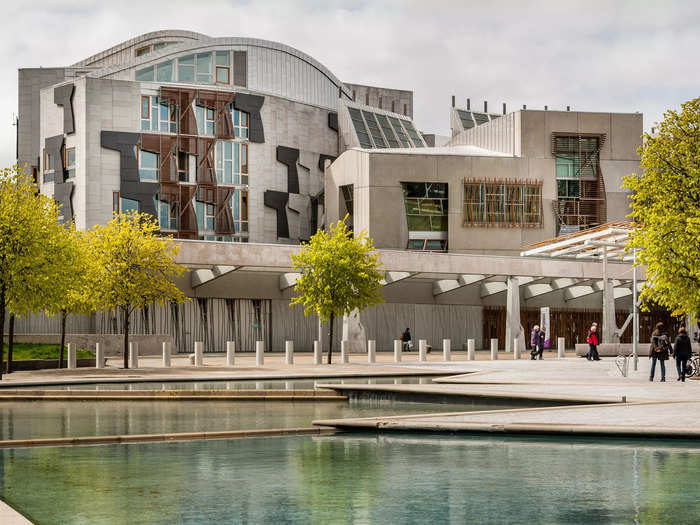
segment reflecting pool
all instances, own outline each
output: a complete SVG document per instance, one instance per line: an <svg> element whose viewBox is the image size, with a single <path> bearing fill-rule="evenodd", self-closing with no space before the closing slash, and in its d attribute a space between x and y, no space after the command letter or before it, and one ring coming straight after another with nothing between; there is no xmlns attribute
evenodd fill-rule
<svg viewBox="0 0 700 525"><path fill-rule="evenodd" d="M122 382L77 384L67 385L63 384L19 387L7 386L4 388L21 389L62 390L208 390L214 389L221 390L273 390L314 389L316 385L332 383L343 384L430 384L433 378L442 377L434 375L426 376L396 376L307 378L283 380L239 380L231 381L221 380L199 381L137 382Z"/></svg>
<svg viewBox="0 0 700 525"><path fill-rule="evenodd" d="M31 439L57 437L232 430L310 427L313 420L318 419L454 412L511 408L506 405L420 403L372 400L319 402L239 401L182 401L76 401L0 402L0 439Z"/></svg>
<svg viewBox="0 0 700 525"><path fill-rule="evenodd" d="M0 450L0 497L38 524L95 523L436 523L644 523L671 524L696 523L700 512L700 449L693 443L676 443L671 447L660 441L520 439L418 435L347 435L300 437Z"/></svg>

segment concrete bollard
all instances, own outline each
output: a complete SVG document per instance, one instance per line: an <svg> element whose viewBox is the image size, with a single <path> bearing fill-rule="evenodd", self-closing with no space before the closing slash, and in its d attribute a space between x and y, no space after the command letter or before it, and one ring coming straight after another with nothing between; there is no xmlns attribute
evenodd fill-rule
<svg viewBox="0 0 700 525"><path fill-rule="evenodd" d="M518 338L515 338L513 342L513 350L514 360L519 360L520 358L521 351Z"/></svg>
<svg viewBox="0 0 700 525"><path fill-rule="evenodd" d="M368 363L375 363L376 361L376 341L374 340L368 340Z"/></svg>
<svg viewBox="0 0 700 525"><path fill-rule="evenodd" d="M264 341L256 341L255 345L256 361L256 366L263 366L264 362Z"/></svg>
<svg viewBox="0 0 700 525"><path fill-rule="evenodd" d="M475 340L473 339L468 339L467 344L467 360L475 360Z"/></svg>
<svg viewBox="0 0 700 525"><path fill-rule="evenodd" d="M341 363L345 364L349 363L349 341L345 340L341 340Z"/></svg>
<svg viewBox="0 0 700 525"><path fill-rule="evenodd" d="M231 341L226 341L226 367L233 367L235 362L235 342Z"/></svg>
<svg viewBox="0 0 700 525"><path fill-rule="evenodd" d="M169 368L171 365L171 357L170 344L167 342L162 342L162 366L165 368Z"/></svg>
<svg viewBox="0 0 700 525"><path fill-rule="evenodd" d="M129 342L129 356L130 366L133 370L139 368L138 343L134 342Z"/></svg>
<svg viewBox="0 0 700 525"><path fill-rule="evenodd" d="M319 341L315 340L313 344L314 362L315 365L321 365L322 363L322 350L321 345Z"/></svg>
<svg viewBox="0 0 700 525"><path fill-rule="evenodd" d="M104 368L105 364L104 352L103 347L101 343L96 343L95 347L96 363L96 368L100 368L98 369Z"/></svg>
<svg viewBox="0 0 700 525"><path fill-rule="evenodd" d="M289 340L288 340L286 341L285 342L285 364L290 365L292 365L294 360L293 355L294 349L294 345L293 341Z"/></svg>
<svg viewBox="0 0 700 525"><path fill-rule="evenodd" d="M73 369L77 368L76 352L75 343L67 343L67 365L68 369Z"/></svg>
<svg viewBox="0 0 700 525"><path fill-rule="evenodd" d="M422 339L420 340L419 341L419 361L423 362L426 361L427 357L427 340Z"/></svg>
<svg viewBox="0 0 700 525"><path fill-rule="evenodd" d="M203 366L203 356L204 346L203 342L195 342L194 347L194 363L195 367L199 367Z"/></svg>
<svg viewBox="0 0 700 525"><path fill-rule="evenodd" d="M498 358L498 339L493 337L490 341L491 356L491 360L497 360Z"/></svg>
<svg viewBox="0 0 700 525"><path fill-rule="evenodd" d="M394 340L394 362L397 363L401 362L402 354L402 342L399 340Z"/></svg>
<svg viewBox="0 0 700 525"><path fill-rule="evenodd" d="M449 339L443 339L443 360L446 361L451 361L451 340Z"/></svg>
<svg viewBox="0 0 700 525"><path fill-rule="evenodd" d="M557 338L558 358L561 359L565 357L565 338L563 337L559 337Z"/></svg>

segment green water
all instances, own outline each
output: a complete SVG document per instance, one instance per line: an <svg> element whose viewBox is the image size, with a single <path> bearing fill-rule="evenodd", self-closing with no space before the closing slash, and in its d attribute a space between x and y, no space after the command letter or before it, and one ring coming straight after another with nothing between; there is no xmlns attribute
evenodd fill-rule
<svg viewBox="0 0 700 525"><path fill-rule="evenodd" d="M418 403L389 401L277 402L235 401L176 401L136 401L0 402L0 439L29 439L57 437L134 434L307 427L316 419L323 419L480 410L506 408L492 405L467 404Z"/></svg>
<svg viewBox="0 0 700 525"><path fill-rule="evenodd" d="M258 523L381 524L502 523L525 524L645 523L664 524L696 523L700 514L700 451L693 442L668 446L659 441L524 440L417 435L354 435L302 437L0 450L0 497L38 524L103 523L157 524Z"/></svg>

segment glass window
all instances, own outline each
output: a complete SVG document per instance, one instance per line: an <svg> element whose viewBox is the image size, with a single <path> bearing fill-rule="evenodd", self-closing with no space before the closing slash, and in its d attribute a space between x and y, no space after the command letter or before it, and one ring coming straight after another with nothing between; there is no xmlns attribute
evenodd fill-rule
<svg viewBox="0 0 700 525"><path fill-rule="evenodd" d="M230 70L228 67L216 66L216 83L221 84L230 84Z"/></svg>
<svg viewBox="0 0 700 525"><path fill-rule="evenodd" d="M249 114L243 111L234 109L231 106L233 125L234 123L234 138L240 138L247 139L249 136Z"/></svg>
<svg viewBox="0 0 700 525"><path fill-rule="evenodd" d="M238 182L234 181L233 172L233 148L239 146L229 141L217 141L216 145L215 156L217 182L221 184L233 184Z"/></svg>
<svg viewBox="0 0 700 525"><path fill-rule="evenodd" d="M141 181L158 181L158 154L149 151L141 150L139 156L139 175Z"/></svg>
<svg viewBox="0 0 700 525"><path fill-rule="evenodd" d="M380 129L376 121L373 113L362 110L362 114L364 117L366 124L376 148L386 148L387 144L382 136Z"/></svg>
<svg viewBox="0 0 700 525"><path fill-rule="evenodd" d="M159 101L159 97L155 96L141 96L141 131L148 131L170 133L177 133L177 116L178 118L177 106L173 104L168 105L167 100Z"/></svg>
<svg viewBox="0 0 700 525"><path fill-rule="evenodd" d="M236 233L244 232L248 232L248 191L243 189L235 189L231 204L232 208L232 214L234 222L234 228Z"/></svg>
<svg viewBox="0 0 700 525"><path fill-rule="evenodd" d="M137 57L143 56L150 53L151 51L151 46L145 46L137 49L136 48L135 55Z"/></svg>
<svg viewBox="0 0 700 525"><path fill-rule="evenodd" d="M75 148L67 148L65 151L65 167L67 175L67 178L71 178L75 177L75 169L76 159Z"/></svg>
<svg viewBox="0 0 700 525"><path fill-rule="evenodd" d="M576 166L575 157L571 156L563 155L556 155L556 179L565 179L578 177L578 174L576 172Z"/></svg>
<svg viewBox="0 0 700 525"><path fill-rule="evenodd" d="M150 128L150 98L147 96L141 96L141 119L149 121L147 130ZM142 128L143 130L143 125Z"/></svg>
<svg viewBox="0 0 700 525"><path fill-rule="evenodd" d="M230 53L227 51L216 51L215 53L216 61L216 65L219 66L229 66L230 64Z"/></svg>
<svg viewBox="0 0 700 525"><path fill-rule="evenodd" d="M413 125L410 121L404 120L402 123L406 131L412 142L414 147L424 147L423 143L419 136L418 137L418 133Z"/></svg>
<svg viewBox="0 0 700 525"><path fill-rule="evenodd" d="M406 148L411 147L411 145L400 123L399 119L392 117L388 117L391 124L402 147Z"/></svg>
<svg viewBox="0 0 700 525"><path fill-rule="evenodd" d="M161 43L157 43L153 44L153 50L154 52L163 48L172 43L170 42L159 42Z"/></svg>
<svg viewBox="0 0 700 525"><path fill-rule="evenodd" d="M464 219L464 226L538 227L542 225L541 204L541 182L524 182L520 183L496 180L491 181L481 180L473 180L465 182Z"/></svg>
<svg viewBox="0 0 700 525"><path fill-rule="evenodd" d="M127 213L131 211L135 212L139 212L139 205L138 201L132 199L124 198L120 198L120 203L119 207L121 213Z"/></svg>
<svg viewBox="0 0 700 525"><path fill-rule="evenodd" d="M179 207L177 202L170 203L166 201L160 201L157 194L155 198L158 214L158 219L161 230L178 230Z"/></svg>
<svg viewBox="0 0 700 525"><path fill-rule="evenodd" d="M396 148L400 147L400 146L396 138L387 118L385 115L377 114L376 115L377 120L381 128L388 143L390 148Z"/></svg>
<svg viewBox="0 0 700 525"><path fill-rule="evenodd" d="M172 82L173 78L173 66L172 59L168 61L164 62L157 65L157 72L156 77L157 81L162 82Z"/></svg>
<svg viewBox="0 0 700 525"><path fill-rule="evenodd" d="M448 188L446 183L402 183L407 223L409 232L438 232L446 234L448 229ZM412 249L423 249L422 247Z"/></svg>
<svg viewBox="0 0 700 525"><path fill-rule="evenodd" d="M54 162L55 160L53 155L51 155L45 151L44 154L44 163L43 182L53 182L55 177L55 173Z"/></svg>
<svg viewBox="0 0 700 525"><path fill-rule="evenodd" d="M188 56L178 58L178 82L195 82L195 70L194 55L190 55Z"/></svg>
<svg viewBox="0 0 700 525"><path fill-rule="evenodd" d="M198 135L214 135L215 123L215 113L214 109L197 105L195 108L195 116L197 123Z"/></svg>
<svg viewBox="0 0 700 525"><path fill-rule="evenodd" d="M212 83L212 56L211 52L196 54L196 81L199 83Z"/></svg>
<svg viewBox="0 0 700 525"><path fill-rule="evenodd" d="M142 69L136 71L135 76L135 80L144 82L149 81L154 81L154 68L155 67L152 66Z"/></svg>
<svg viewBox="0 0 700 525"><path fill-rule="evenodd" d="M119 213L120 209L120 204L119 193L120 192L117 191L113 192L113 213L115 214Z"/></svg>
<svg viewBox="0 0 700 525"><path fill-rule="evenodd" d="M195 213L197 217L197 222L199 231L214 231L215 211L215 206L211 203L207 203L197 200L195 202Z"/></svg>
<svg viewBox="0 0 700 525"><path fill-rule="evenodd" d="M349 113L355 129L358 139L359 143L362 148L372 148L373 146L371 141L363 119L360 110L353 108L348 108Z"/></svg>

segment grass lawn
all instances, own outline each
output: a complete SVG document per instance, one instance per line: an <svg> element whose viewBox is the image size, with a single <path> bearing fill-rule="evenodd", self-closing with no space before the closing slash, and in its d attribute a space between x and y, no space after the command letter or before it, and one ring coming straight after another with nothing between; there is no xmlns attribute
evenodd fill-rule
<svg viewBox="0 0 700 525"><path fill-rule="evenodd" d="M13 343L13 361L47 359L58 359L60 345L55 344ZM94 358L94 353L84 349L77 349L77 358ZM3 359L7 359L7 344L3 344ZM64 359L67 359L67 347L64 351Z"/></svg>

